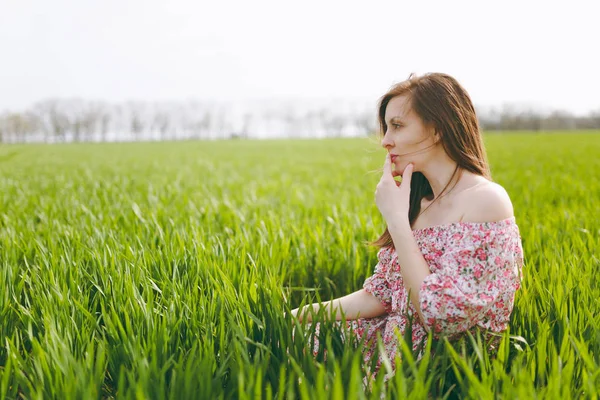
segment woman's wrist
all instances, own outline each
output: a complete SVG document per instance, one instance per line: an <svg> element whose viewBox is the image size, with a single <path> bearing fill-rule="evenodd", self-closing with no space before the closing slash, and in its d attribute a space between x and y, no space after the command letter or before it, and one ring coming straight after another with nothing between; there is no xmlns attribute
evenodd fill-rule
<svg viewBox="0 0 600 400"><path fill-rule="evenodd" d="M412 229L408 217L398 217L388 223L388 229L392 238L392 239L405 236L412 236Z"/></svg>

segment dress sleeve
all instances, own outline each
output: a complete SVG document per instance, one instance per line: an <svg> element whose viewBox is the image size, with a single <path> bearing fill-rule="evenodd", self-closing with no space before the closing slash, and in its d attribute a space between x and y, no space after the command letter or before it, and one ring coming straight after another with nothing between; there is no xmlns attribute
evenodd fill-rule
<svg viewBox="0 0 600 400"><path fill-rule="evenodd" d="M522 260L519 235L510 230L500 229L491 229L482 231L469 232L461 242L444 253L439 260L440 270L427 276L421 284L419 298L419 305L424 318L425 325L437 335L441 334L450 335L468 330L479 322L494 303L507 297L512 298L520 285L520 269Z"/></svg>
<svg viewBox="0 0 600 400"><path fill-rule="evenodd" d="M386 276L386 273L388 269L389 258L381 254L386 250L382 250L378 255L379 261L375 267L374 273L366 279L363 285L363 289L377 298L383 305L389 314L392 310L392 291Z"/></svg>

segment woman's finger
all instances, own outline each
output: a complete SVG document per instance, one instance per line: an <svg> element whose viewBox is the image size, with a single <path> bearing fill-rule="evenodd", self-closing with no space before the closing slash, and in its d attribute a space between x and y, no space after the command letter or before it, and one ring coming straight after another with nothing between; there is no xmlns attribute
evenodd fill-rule
<svg viewBox="0 0 600 400"><path fill-rule="evenodd" d="M392 166L391 159L391 155L388 153L386 156L385 161L383 167L383 172L382 179L384 179L393 178L393 174L391 164Z"/></svg>
<svg viewBox="0 0 600 400"><path fill-rule="evenodd" d="M406 185L410 188L413 169L413 167L414 167L412 163L409 163L405 168L402 175L402 183Z"/></svg>

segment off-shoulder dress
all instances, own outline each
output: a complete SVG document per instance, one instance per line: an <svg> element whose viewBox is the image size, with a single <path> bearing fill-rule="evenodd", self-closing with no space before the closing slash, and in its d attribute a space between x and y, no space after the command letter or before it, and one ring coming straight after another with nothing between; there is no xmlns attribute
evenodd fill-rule
<svg viewBox="0 0 600 400"><path fill-rule="evenodd" d="M457 222L413 230L413 235L431 272L422 282L419 295L419 305L424 318L424 323L419 317L405 289L395 249L388 247L381 248L378 253L378 260L373 274L366 279L363 288L381 301L387 311L384 315L372 318L362 318L346 321L347 327L358 339L363 339L365 363L376 366L371 375L374 379L382 364L384 356L393 363L399 344L397 333L404 335L410 320L413 351L422 350L427 340L427 328L432 331L434 337L446 336L452 338L476 327L489 332L503 332L507 327L513 307L515 292L520 288L523 262L523 253L520 232L514 216L497 222ZM321 328L317 322L311 341L313 356L318 354L319 344L317 336ZM380 334L385 348L385 355L376 352L378 334ZM376 362L372 362L375 354L379 354Z"/></svg>

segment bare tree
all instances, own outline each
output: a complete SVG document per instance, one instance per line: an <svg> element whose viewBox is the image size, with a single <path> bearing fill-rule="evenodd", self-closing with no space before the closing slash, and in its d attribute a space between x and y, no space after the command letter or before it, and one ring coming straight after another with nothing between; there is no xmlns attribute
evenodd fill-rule
<svg viewBox="0 0 600 400"><path fill-rule="evenodd" d="M46 142L50 141L50 139L63 142L66 142L66 134L69 128L70 122L68 116L60 108L59 101L55 99L49 99L38 103L33 108L33 112L39 119L45 138Z"/></svg>
<svg viewBox="0 0 600 400"><path fill-rule="evenodd" d="M31 135L35 130L35 121L29 113L8 113L4 118L4 129L8 138L10 138L12 142L26 142Z"/></svg>
<svg viewBox="0 0 600 400"><path fill-rule="evenodd" d="M160 112L155 115L153 121L153 126L160 134L161 140L167 140L167 135L169 131L170 125L170 120L168 114L164 112Z"/></svg>
<svg viewBox="0 0 600 400"><path fill-rule="evenodd" d="M107 107L103 106L99 111L100 129L100 135L101 141L106 142L108 137L108 131L110 127L111 119L111 115L110 111Z"/></svg>
<svg viewBox="0 0 600 400"><path fill-rule="evenodd" d="M209 110L207 110L202 113L202 118L192 118L189 124L189 128L192 133L191 137L198 139L205 139L210 128L212 120L212 116Z"/></svg>
<svg viewBox="0 0 600 400"><path fill-rule="evenodd" d="M244 114L243 121L240 133L241 137L245 139L248 139L250 134L250 127L253 120L253 115L249 113L245 113L247 114Z"/></svg>
<svg viewBox="0 0 600 400"><path fill-rule="evenodd" d="M84 140L89 141L93 141L101 115L101 106L96 103L92 103L84 110L84 115L81 121L81 126L84 136Z"/></svg>
<svg viewBox="0 0 600 400"><path fill-rule="evenodd" d="M73 141L76 142L80 142L81 140L82 126L83 116L81 115L76 115L73 119L72 117L71 129L73 133Z"/></svg>
<svg viewBox="0 0 600 400"><path fill-rule="evenodd" d="M140 140L144 127L140 114L140 110L138 108L136 104L130 104L130 131L133 135L135 140Z"/></svg>

